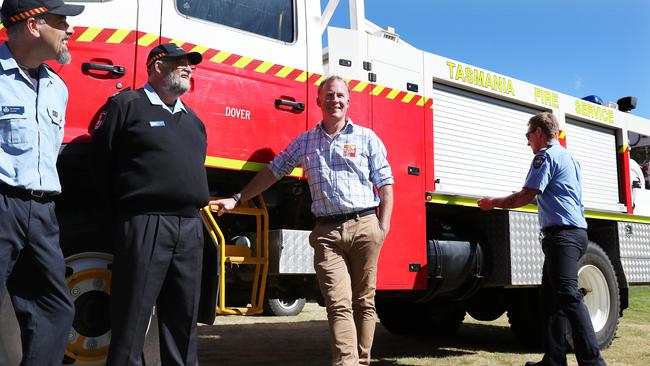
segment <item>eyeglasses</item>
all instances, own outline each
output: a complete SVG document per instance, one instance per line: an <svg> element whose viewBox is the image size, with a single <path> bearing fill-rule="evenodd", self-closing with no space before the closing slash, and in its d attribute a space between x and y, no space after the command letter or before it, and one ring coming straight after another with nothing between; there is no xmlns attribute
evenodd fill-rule
<svg viewBox="0 0 650 366"><path fill-rule="evenodd" d="M187 60L179 60L181 61L166 59L168 58L164 58L160 60L157 61L162 63L166 63L171 66L175 69L190 69L188 70L193 71L196 69L196 65L192 64Z"/></svg>
<svg viewBox="0 0 650 366"><path fill-rule="evenodd" d="M527 132L525 135L526 139L529 140L531 135L535 133L537 130L537 128L535 128L535 130Z"/></svg>

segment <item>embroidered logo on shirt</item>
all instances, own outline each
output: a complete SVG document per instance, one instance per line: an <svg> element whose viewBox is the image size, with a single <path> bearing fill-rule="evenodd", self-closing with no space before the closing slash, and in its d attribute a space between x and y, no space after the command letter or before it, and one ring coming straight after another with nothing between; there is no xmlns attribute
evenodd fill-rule
<svg viewBox="0 0 650 366"><path fill-rule="evenodd" d="M344 144L344 146L343 155L346 157L356 157L356 144Z"/></svg>
<svg viewBox="0 0 650 366"><path fill-rule="evenodd" d="M165 122L163 121L150 121L149 123L151 127L163 127L165 126Z"/></svg>
<svg viewBox="0 0 650 366"><path fill-rule="evenodd" d="M533 161L533 166L534 168L538 168L543 164L545 160L545 156L541 155L536 155Z"/></svg>
<svg viewBox="0 0 650 366"><path fill-rule="evenodd" d="M22 106L2 106L1 109L3 115L8 114L24 114L25 108Z"/></svg>
<svg viewBox="0 0 650 366"><path fill-rule="evenodd" d="M106 110L102 111L97 120L95 124L94 129L98 129L103 123L105 119L106 115Z"/></svg>

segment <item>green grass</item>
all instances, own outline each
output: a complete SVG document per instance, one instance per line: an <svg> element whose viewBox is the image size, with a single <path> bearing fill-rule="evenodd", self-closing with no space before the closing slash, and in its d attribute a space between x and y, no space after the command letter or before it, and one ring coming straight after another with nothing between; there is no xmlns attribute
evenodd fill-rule
<svg viewBox="0 0 650 366"><path fill-rule="evenodd" d="M650 323L650 287L644 286L646 287L634 287L629 289L629 299L630 301L629 308L625 310L622 320L633 322L641 322Z"/></svg>

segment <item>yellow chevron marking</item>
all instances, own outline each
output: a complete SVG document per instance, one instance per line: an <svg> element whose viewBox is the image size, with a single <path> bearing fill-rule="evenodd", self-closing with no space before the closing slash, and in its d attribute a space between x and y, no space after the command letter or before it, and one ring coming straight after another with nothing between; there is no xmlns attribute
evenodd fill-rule
<svg viewBox="0 0 650 366"><path fill-rule="evenodd" d="M233 64L233 66L239 68L243 68L245 67L253 61L253 59L249 57L243 56Z"/></svg>
<svg viewBox="0 0 650 366"><path fill-rule="evenodd" d="M196 46L189 51L191 52L197 52L201 54L205 53L205 52L210 49L208 47L200 46Z"/></svg>
<svg viewBox="0 0 650 366"><path fill-rule="evenodd" d="M417 105L421 107L425 105L424 104L428 101L428 98L421 96L420 97L416 104Z"/></svg>
<svg viewBox="0 0 650 366"><path fill-rule="evenodd" d="M274 66L274 64L270 62L266 61L263 62L263 63L258 66L255 70L257 72L262 73L266 73L270 68Z"/></svg>
<svg viewBox="0 0 650 366"><path fill-rule="evenodd" d="M104 29L102 28L89 28L82 34L81 34L77 41L82 42L92 42L95 37Z"/></svg>
<svg viewBox="0 0 650 366"><path fill-rule="evenodd" d="M223 168L231 169L236 170L259 171L265 168L268 164L246 161L208 156L207 156L205 160L205 165L210 167ZM295 168L287 175L294 177L301 177L303 174L303 168Z"/></svg>
<svg viewBox="0 0 650 366"><path fill-rule="evenodd" d="M352 90L355 92L363 92L365 89L369 84L365 82L359 82Z"/></svg>
<svg viewBox="0 0 650 366"><path fill-rule="evenodd" d="M618 152L620 153L624 153L628 150L628 146L626 145L622 145L621 147L620 145Z"/></svg>
<svg viewBox="0 0 650 366"><path fill-rule="evenodd" d="M213 56L209 61L217 63L221 63L230 56L232 54L224 51L220 51L220 52Z"/></svg>
<svg viewBox="0 0 650 366"><path fill-rule="evenodd" d="M106 42L106 43L117 44L122 42L128 35L131 31L130 30L126 30L120 29L121 30L116 30L109 38Z"/></svg>
<svg viewBox="0 0 650 366"><path fill-rule="evenodd" d="M378 96L385 88L384 86L376 85L371 92L372 95L374 96Z"/></svg>
<svg viewBox="0 0 650 366"><path fill-rule="evenodd" d="M284 78L292 72L295 69L287 66L285 66L274 75L276 76Z"/></svg>
<svg viewBox="0 0 650 366"><path fill-rule="evenodd" d="M306 82L308 77L307 76L307 72L303 71L300 75L297 76L295 80L299 82Z"/></svg>
<svg viewBox="0 0 650 366"><path fill-rule="evenodd" d="M400 91L395 89L394 89L388 93L386 97L387 98L392 100L393 99L398 95Z"/></svg>
<svg viewBox="0 0 650 366"><path fill-rule="evenodd" d="M560 139L564 139L566 137L566 133L563 129L562 131L560 131L559 137Z"/></svg>
<svg viewBox="0 0 650 366"><path fill-rule="evenodd" d="M409 103L415 96L415 94L409 93L407 93L402 99L401 101L405 103Z"/></svg>
<svg viewBox="0 0 650 366"><path fill-rule="evenodd" d="M158 36L153 34L146 34L144 35L138 39L137 44L141 46L148 46L157 40L158 40Z"/></svg>
<svg viewBox="0 0 650 366"><path fill-rule="evenodd" d="M171 43L175 44L179 46L181 46L186 43L185 42L181 40L179 40L173 39L168 42Z"/></svg>
<svg viewBox="0 0 650 366"><path fill-rule="evenodd" d="M320 83L326 78L322 75L315 81L314 85L320 85Z"/></svg>

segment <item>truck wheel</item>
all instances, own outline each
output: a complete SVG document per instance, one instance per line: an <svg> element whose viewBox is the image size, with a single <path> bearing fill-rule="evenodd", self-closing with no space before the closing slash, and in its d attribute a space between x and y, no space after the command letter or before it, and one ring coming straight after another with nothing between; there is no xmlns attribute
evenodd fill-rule
<svg viewBox="0 0 650 366"><path fill-rule="evenodd" d="M306 300L305 298L292 299L292 298L285 299L281 298L272 298L266 300L264 304L264 314L271 316L294 316L300 314L305 306Z"/></svg>
<svg viewBox="0 0 650 366"><path fill-rule="evenodd" d="M420 303L414 303L399 299L381 299L377 298L376 303L377 312L381 323L389 332L397 334L426 335L454 335L464 320L465 314L464 306L460 306L454 303L439 303L431 302L422 304Z"/></svg>
<svg viewBox="0 0 650 366"><path fill-rule="evenodd" d="M579 262L578 283L584 294L584 302L588 309L600 349L606 348L612 343L617 330L620 311L620 299L618 283L612 263L603 249L593 242L589 242L587 250ZM574 345L570 328L567 334L567 339L570 345Z"/></svg>
<svg viewBox="0 0 650 366"><path fill-rule="evenodd" d="M506 298L507 315L510 323L511 329L519 343L526 347L533 348L539 348L542 343L542 333L544 329L543 322L543 311L540 299L540 288L525 288L523 289L515 289L508 292Z"/></svg>

